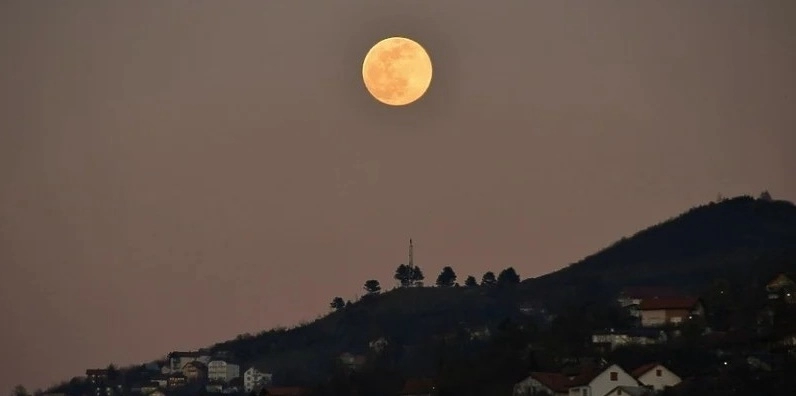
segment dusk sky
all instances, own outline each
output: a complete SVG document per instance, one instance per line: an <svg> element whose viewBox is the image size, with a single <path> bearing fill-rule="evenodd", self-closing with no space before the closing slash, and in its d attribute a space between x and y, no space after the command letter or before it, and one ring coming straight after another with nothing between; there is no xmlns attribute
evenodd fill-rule
<svg viewBox="0 0 796 396"><path fill-rule="evenodd" d="M368 278L391 289L396 265L406 261L408 238L414 238L416 262L432 282L443 266L452 265L460 279L513 266L524 279L556 270L634 232L717 197L770 191L774 198L796 201L796 1L478 1L472 0L362 1L40 1L4 0L0 6L0 311L2 319L0 393L19 383L37 389L84 373L85 369L150 361L174 350L189 350L280 325L291 326L327 313L332 297L355 298ZM388 107L371 98L362 83L361 62L371 45L392 35L405 35L425 45L434 65L434 79L425 97L408 107Z"/></svg>

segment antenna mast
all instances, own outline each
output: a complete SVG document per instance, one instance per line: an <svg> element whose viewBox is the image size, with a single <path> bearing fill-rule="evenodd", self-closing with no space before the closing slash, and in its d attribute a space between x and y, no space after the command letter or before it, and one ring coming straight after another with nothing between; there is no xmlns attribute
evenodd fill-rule
<svg viewBox="0 0 796 396"><path fill-rule="evenodd" d="M409 244L409 248L408 263L408 267L412 269L414 268L413 257L413 242L411 238L410 237Z"/></svg>

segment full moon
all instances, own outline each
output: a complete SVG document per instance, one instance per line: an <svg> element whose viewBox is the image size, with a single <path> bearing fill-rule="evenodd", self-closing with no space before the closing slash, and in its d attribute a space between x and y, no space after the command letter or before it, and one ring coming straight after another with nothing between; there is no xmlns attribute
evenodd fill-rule
<svg viewBox="0 0 796 396"><path fill-rule="evenodd" d="M425 94L431 82L432 76L432 64L429 55L421 45L410 39L402 37L391 37L380 41L371 48L363 60L362 73L364 84L371 95L380 102L393 106L401 106L413 103Z"/></svg>

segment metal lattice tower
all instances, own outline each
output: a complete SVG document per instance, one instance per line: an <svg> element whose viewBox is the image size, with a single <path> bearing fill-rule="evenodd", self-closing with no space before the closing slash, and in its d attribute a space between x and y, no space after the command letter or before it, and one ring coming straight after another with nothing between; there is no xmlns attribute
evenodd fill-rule
<svg viewBox="0 0 796 396"><path fill-rule="evenodd" d="M408 267L412 269L414 268L413 257L413 242L411 238L410 237L409 244L408 263Z"/></svg>

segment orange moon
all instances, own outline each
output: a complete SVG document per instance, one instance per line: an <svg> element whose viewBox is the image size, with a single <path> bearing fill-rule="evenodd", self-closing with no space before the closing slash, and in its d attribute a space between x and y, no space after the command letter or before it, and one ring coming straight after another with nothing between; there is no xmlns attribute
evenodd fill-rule
<svg viewBox="0 0 796 396"><path fill-rule="evenodd" d="M410 39L402 37L391 37L380 41L371 48L363 60L362 73L364 84L371 95L380 102L393 106L401 106L410 104L421 98L429 88L432 77L432 62L426 50L418 43Z"/></svg>

